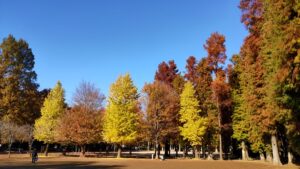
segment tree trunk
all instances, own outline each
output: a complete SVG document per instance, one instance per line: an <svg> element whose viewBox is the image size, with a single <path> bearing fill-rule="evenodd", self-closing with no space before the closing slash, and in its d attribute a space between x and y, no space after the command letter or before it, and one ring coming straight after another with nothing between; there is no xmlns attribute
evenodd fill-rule
<svg viewBox="0 0 300 169"><path fill-rule="evenodd" d="M132 154L132 146L130 144L129 149L129 155L131 158Z"/></svg>
<svg viewBox="0 0 300 169"><path fill-rule="evenodd" d="M205 146L203 144L201 147L201 151L203 159L206 159L206 154L205 153L206 149L205 151Z"/></svg>
<svg viewBox="0 0 300 169"><path fill-rule="evenodd" d="M11 149L12 143L9 143L9 149L8 154L8 158L10 158L11 154Z"/></svg>
<svg viewBox="0 0 300 169"><path fill-rule="evenodd" d="M28 144L29 149L28 147L29 151L28 149L30 156L31 158L32 151L32 147L33 141L31 139L28 143Z"/></svg>
<svg viewBox="0 0 300 169"><path fill-rule="evenodd" d="M273 164L276 165L281 165L281 161L280 160L278 148L277 139L275 135L272 135L271 138L272 148L273 160Z"/></svg>
<svg viewBox="0 0 300 169"><path fill-rule="evenodd" d="M207 160L213 160L213 158L211 150L211 146L209 143L207 146L208 157L207 155Z"/></svg>
<svg viewBox="0 0 300 169"><path fill-rule="evenodd" d="M199 159L198 147L196 146L194 146L194 157L195 159Z"/></svg>
<svg viewBox="0 0 300 169"><path fill-rule="evenodd" d="M46 146L44 153L45 156L48 156L48 153L49 143L47 143Z"/></svg>
<svg viewBox="0 0 300 169"><path fill-rule="evenodd" d="M164 154L166 158L169 157L170 153L170 140L168 137L165 141L165 146L164 150L165 148L165 153Z"/></svg>
<svg viewBox="0 0 300 169"><path fill-rule="evenodd" d="M10 132L8 144L9 148L8 146L9 149L8 156L9 159L11 155L11 149L13 141L12 135Z"/></svg>
<svg viewBox="0 0 300 169"><path fill-rule="evenodd" d="M265 161L266 160L264 154L265 153L260 153L260 159L261 161Z"/></svg>
<svg viewBox="0 0 300 169"><path fill-rule="evenodd" d="M243 140L241 144L242 148L242 160L248 160L248 150L246 146L244 141Z"/></svg>
<svg viewBox="0 0 300 169"><path fill-rule="evenodd" d="M219 99L217 99L218 111L218 122L220 131L219 132L219 148L220 160L223 160L223 156L222 143L222 131L221 116L221 111L219 103Z"/></svg>
<svg viewBox="0 0 300 169"><path fill-rule="evenodd" d="M147 151L150 151L150 141L148 141L147 144Z"/></svg>
<svg viewBox="0 0 300 169"><path fill-rule="evenodd" d="M186 143L185 143L183 151L183 157L186 158L188 154L187 151L187 147Z"/></svg>
<svg viewBox="0 0 300 169"><path fill-rule="evenodd" d="M81 150L80 157L85 157L85 151L86 153L85 149L85 145L81 145Z"/></svg>
<svg viewBox="0 0 300 169"><path fill-rule="evenodd" d="M273 161L272 156L270 152L266 152L266 159L268 162L272 162Z"/></svg>
<svg viewBox="0 0 300 169"><path fill-rule="evenodd" d="M121 158L121 145L118 145L118 147L117 158Z"/></svg>
<svg viewBox="0 0 300 169"><path fill-rule="evenodd" d="M109 154L109 145L106 145L106 149L105 147L106 151L105 149L106 154L106 158Z"/></svg>
<svg viewBox="0 0 300 169"><path fill-rule="evenodd" d="M288 153L288 164L292 164L293 162L293 155L290 150Z"/></svg>
<svg viewBox="0 0 300 169"><path fill-rule="evenodd" d="M179 145L175 144L175 157L177 158L178 157Z"/></svg>
<svg viewBox="0 0 300 169"><path fill-rule="evenodd" d="M159 159L159 146L158 139L156 136L155 145L155 159Z"/></svg>
<svg viewBox="0 0 300 169"><path fill-rule="evenodd" d="M155 143L155 159L159 159L158 155L159 156L158 150L159 152L158 147L159 149L158 143Z"/></svg>
<svg viewBox="0 0 300 169"><path fill-rule="evenodd" d="M219 142L220 140L219 144L219 148L220 160L223 160L223 156L222 143L222 135L220 130L219 137Z"/></svg>

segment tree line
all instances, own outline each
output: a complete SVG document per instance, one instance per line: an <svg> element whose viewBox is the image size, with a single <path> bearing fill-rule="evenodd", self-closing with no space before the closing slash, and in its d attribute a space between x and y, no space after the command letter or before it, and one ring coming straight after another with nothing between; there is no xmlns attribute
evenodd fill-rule
<svg viewBox="0 0 300 169"><path fill-rule="evenodd" d="M155 158L159 158L163 147L165 157L170 156L171 147L175 149L177 157L179 151L183 149L183 156L187 155L189 148L193 148L195 158L201 157L212 160L214 150L218 151L219 159L228 158L228 154L240 157L244 160L255 157L278 164L295 162L299 158L300 152L300 73L300 38L299 19L300 3L295 0L241 0L239 7L242 12L241 21L249 32L238 54L232 56L229 64L225 64L227 58L225 42L225 36L217 32L212 33L203 46L207 53L204 57L191 56L186 59L186 71L180 73L174 60L160 63L155 74L153 82L145 84L140 93L134 84L129 74L122 75L111 85L106 105L102 104L106 98L94 84L87 82L82 82L74 93L72 107L66 105L64 98L64 89L59 81L52 90L46 89L39 92L34 69L34 56L27 42L21 39L17 40L11 35L4 39L0 47L0 93L1 143L6 143L10 146L15 139L28 142L31 148L33 139L46 143L46 153L49 144L58 143L65 145L77 145L81 147L81 155L85 156L85 146L89 144L103 142L116 145L118 149L117 157L121 157L122 146L126 145L130 147L140 143L153 145Z"/></svg>

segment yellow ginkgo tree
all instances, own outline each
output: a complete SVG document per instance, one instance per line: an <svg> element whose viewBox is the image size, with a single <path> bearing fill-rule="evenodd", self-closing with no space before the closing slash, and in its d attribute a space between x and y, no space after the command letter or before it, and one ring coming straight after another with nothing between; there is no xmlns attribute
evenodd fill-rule
<svg viewBox="0 0 300 169"><path fill-rule="evenodd" d="M195 158L199 158L197 151L198 150L198 146L201 145L202 141L202 137L204 136L208 123L206 118L199 115L200 112L199 103L195 96L195 91L192 83L191 82L187 82L184 87L182 94L180 96L180 121L183 125L179 127L180 131L180 133L183 137L185 141L186 140L189 141L192 146L194 146L195 152Z"/></svg>
<svg viewBox="0 0 300 169"><path fill-rule="evenodd" d="M46 156L47 156L49 144L54 142L55 140L55 134L56 136L55 130L58 120L59 116L64 112L64 104L65 106L64 97L64 90L62 86L61 82L58 81L56 85L50 92L46 98L41 109L41 117L35 121L34 130L34 136L38 141L42 141L46 144L45 155Z"/></svg>
<svg viewBox="0 0 300 169"><path fill-rule="evenodd" d="M133 142L137 138L138 115L138 95L137 88L135 87L129 74L124 75L126 76L120 76L115 83L112 84L110 88L110 94L108 98L108 103L104 117L103 132L103 139L107 142L116 144L118 147L118 151L117 158L121 158L121 146L124 144Z"/></svg>

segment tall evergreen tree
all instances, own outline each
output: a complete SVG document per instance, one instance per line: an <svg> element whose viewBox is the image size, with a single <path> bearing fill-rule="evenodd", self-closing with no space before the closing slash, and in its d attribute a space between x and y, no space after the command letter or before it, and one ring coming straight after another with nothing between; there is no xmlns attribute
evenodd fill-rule
<svg viewBox="0 0 300 169"><path fill-rule="evenodd" d="M124 75L126 76L120 76L115 83L112 84L110 88L110 94L108 99L108 103L104 117L103 132L103 140L109 143L114 143L118 145L118 151L117 158L121 158L121 145L126 144L133 142L137 137L137 130L139 118L138 113L139 109L138 100L139 94L138 96L137 88L135 87L129 74Z"/></svg>

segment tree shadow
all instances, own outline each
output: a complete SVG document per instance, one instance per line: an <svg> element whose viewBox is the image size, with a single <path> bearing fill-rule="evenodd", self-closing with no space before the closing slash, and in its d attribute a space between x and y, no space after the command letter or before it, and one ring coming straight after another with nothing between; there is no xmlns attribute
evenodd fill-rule
<svg viewBox="0 0 300 169"><path fill-rule="evenodd" d="M27 163L27 164L22 163L20 164L8 163L0 166L0 169L121 169L127 166L119 165L103 165L99 163L91 162L45 162L43 163L31 164Z"/></svg>

